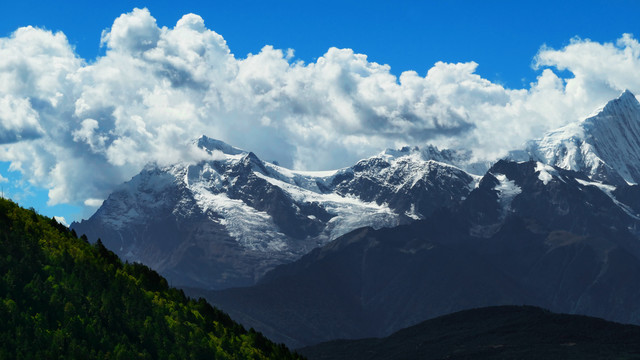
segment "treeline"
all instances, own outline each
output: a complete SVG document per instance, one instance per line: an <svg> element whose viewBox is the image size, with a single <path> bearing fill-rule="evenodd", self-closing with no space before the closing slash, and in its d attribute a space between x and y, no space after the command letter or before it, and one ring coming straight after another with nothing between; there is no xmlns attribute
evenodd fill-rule
<svg viewBox="0 0 640 360"><path fill-rule="evenodd" d="M182 291L169 287L165 279L144 265L123 263L99 241L93 245L54 220L39 215L33 210L25 210L9 200L0 199L0 359L295 359L301 357L292 353L283 345L276 345L254 330L248 331L202 299L196 300L187 298Z"/></svg>

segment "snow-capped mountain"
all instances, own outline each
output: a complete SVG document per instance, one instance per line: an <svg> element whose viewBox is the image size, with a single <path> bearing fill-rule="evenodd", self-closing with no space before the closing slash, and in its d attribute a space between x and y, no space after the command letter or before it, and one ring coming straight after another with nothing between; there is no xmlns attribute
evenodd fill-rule
<svg viewBox="0 0 640 360"><path fill-rule="evenodd" d="M203 136L192 144L208 152L209 158L194 164L150 165L114 192L89 220L72 224L72 228L94 240L101 237L105 245L127 260L143 262L160 272L176 285L190 288L191 295L202 295L246 325L254 327L273 338L296 346L334 338L383 336L408 325L457 310L480 306L529 303L562 312L588 314L622 322L640 323L640 291L631 285L640 282L640 145L640 103L628 90L586 119L551 132L488 168L481 177L474 175L484 164L471 164L469 153L426 147L388 150L345 169L322 172L293 171L261 160L254 154ZM245 288L227 288L255 284Z"/></svg>
<svg viewBox="0 0 640 360"><path fill-rule="evenodd" d="M627 90L616 99L612 100L592 115L581 121L567 125L559 129L547 133L543 138L529 142L523 151L511 152L510 158L516 160L527 160L531 159L570 170L586 172L591 179L618 185L623 182L636 184L640 182L640 104L634 95Z"/></svg>
<svg viewBox="0 0 640 360"><path fill-rule="evenodd" d="M620 322L640 323L640 291L636 285L640 278L640 187L636 185L606 185L590 179L586 174L547 165L536 161L516 162L501 160L492 166L476 187L459 206L434 212L423 220L392 228L355 230L291 263L276 267L252 287L208 292L191 292L196 296L203 296L246 326L255 328L273 339L296 347L339 338L381 337L426 319L464 309L503 304L530 304L565 313L586 314Z"/></svg>
<svg viewBox="0 0 640 360"><path fill-rule="evenodd" d="M425 319L461 309L500 304L533 304L561 312L586 314L616 321L640 324L640 291L630 285L640 281L640 153L640 106L634 95L627 91L586 119L549 133L542 139L529 142L525 150L511 153L511 160L501 160L492 165L463 201L447 210L433 211L422 220L393 228L355 230L289 264L282 265L269 272L254 287L199 293L248 326L252 326L276 339L296 346L340 338L378 337ZM422 157L430 151L406 148L399 151L389 151L376 158L360 162L372 169L387 156ZM464 164L467 158L457 155L438 157L444 163ZM349 188L359 189L356 181ZM393 179L383 176L387 184Z"/></svg>
<svg viewBox="0 0 640 360"><path fill-rule="evenodd" d="M423 149L417 147L411 148L406 147L399 150L388 149L376 156L360 161L352 167L338 171L331 179L329 186L331 190L342 196L353 196L367 202L374 202L378 204L385 204L396 213L405 215L414 219L420 219L442 206L449 206L464 198L472 189L479 177L471 175L453 165L459 163L461 157L449 150L439 150L431 145Z"/></svg>
<svg viewBox="0 0 640 360"><path fill-rule="evenodd" d="M452 165L456 159L453 152L441 151L436 148L389 150L344 169L322 172L295 171L262 161L254 154L203 136L192 144L210 153L210 158L195 164L176 164L168 166L149 165L139 174L113 192L92 217L71 226L80 234L84 233L94 240L100 237L105 245L127 260L143 262L160 272L176 285L209 288L219 288L252 284L268 270L279 264L295 260L315 247L322 245L354 229L367 226L377 228L394 226L427 216L438 207L451 206L462 200L474 187L478 178Z"/></svg>

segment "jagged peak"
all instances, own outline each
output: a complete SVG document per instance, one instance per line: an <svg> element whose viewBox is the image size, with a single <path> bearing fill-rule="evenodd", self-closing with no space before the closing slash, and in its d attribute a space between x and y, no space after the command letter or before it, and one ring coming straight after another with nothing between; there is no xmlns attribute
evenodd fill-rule
<svg viewBox="0 0 640 360"><path fill-rule="evenodd" d="M639 104L637 99L635 95L629 90L628 89L624 91L618 96L618 97L612 100L611 100L605 105L603 110L606 110L608 108L615 106L626 105L630 105L628 104L634 105L634 106Z"/></svg>
<svg viewBox="0 0 640 360"><path fill-rule="evenodd" d="M628 131L630 127L637 128L640 124L640 103L631 91L625 90L621 95L610 101L604 106L582 121L576 124L588 133L593 127L611 126L611 121L613 120Z"/></svg>
<svg viewBox="0 0 640 360"><path fill-rule="evenodd" d="M248 153L248 152L239 148L230 145L220 140L215 139L207 137L206 135L202 135L197 139L193 141L196 146L205 150L210 153L214 151L220 151L225 154L230 155L238 155Z"/></svg>
<svg viewBox="0 0 640 360"><path fill-rule="evenodd" d="M454 165L464 161L469 160L471 154L467 151L444 149L440 150L437 146L432 145L428 145L424 147L413 146L415 147L406 146L396 149L388 148L378 155L383 157L398 158L411 155L418 156L425 161L433 160Z"/></svg>
<svg viewBox="0 0 640 360"><path fill-rule="evenodd" d="M631 91L627 89L622 92L619 96L607 102L605 105L598 108L583 120L584 121L588 120L592 118L600 116L607 115L618 112L622 108L629 108L640 107L640 103L638 101L636 97Z"/></svg>
<svg viewBox="0 0 640 360"><path fill-rule="evenodd" d="M566 140L577 139L581 141L587 137L595 126L601 126L606 124L602 120L607 118L606 122L610 121L611 115L619 115L622 111L625 115L629 115L629 110L633 112L638 111L638 116L640 116L640 103L631 91L625 90L616 98L611 100L605 105L597 109L590 115L580 121L570 123L546 133L539 139L529 141L525 144L525 148L529 148L540 143L551 142L556 142L561 139ZM623 116L618 116L622 121Z"/></svg>
<svg viewBox="0 0 640 360"><path fill-rule="evenodd" d="M640 159L640 103L634 94L629 90L625 90L616 98L611 100L604 106L598 109L591 115L579 121L570 123L564 126L546 133L542 138L527 142L523 151L511 151L508 158L519 161L533 159L568 170L584 171L593 179L615 183L638 183L640 179L640 168L636 165Z"/></svg>
<svg viewBox="0 0 640 360"><path fill-rule="evenodd" d="M626 89L621 94L617 99L624 99L624 100L628 99L633 101L637 103L638 101L636 97L630 90Z"/></svg>
<svg viewBox="0 0 640 360"><path fill-rule="evenodd" d="M247 152L249 153L243 153L242 159L242 163L246 166L251 166L254 170L258 170L264 174L268 174L268 170L265 167L263 161L256 155L252 152Z"/></svg>

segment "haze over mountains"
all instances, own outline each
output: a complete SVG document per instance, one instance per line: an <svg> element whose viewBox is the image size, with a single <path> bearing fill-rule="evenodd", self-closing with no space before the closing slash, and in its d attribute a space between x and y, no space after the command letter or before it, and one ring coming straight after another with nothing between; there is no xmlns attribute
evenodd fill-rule
<svg viewBox="0 0 640 360"><path fill-rule="evenodd" d="M293 347L339 338L383 336L429 318L473 307L512 304L531 304L562 312L585 314L622 322L640 323L640 292L631 285L640 282L640 209L638 180L640 151L640 103L628 90L586 119L551 132L484 170L482 164L471 164L467 153L432 148L389 150L344 169L328 172L296 172L259 160L254 154L202 136L194 145L209 151L213 158L194 165L179 164L163 167L152 165L114 192L92 218L71 227L93 239L101 237L106 245L128 260L144 262L193 294L203 295L239 321ZM258 283L252 287L214 291L207 290Z"/></svg>

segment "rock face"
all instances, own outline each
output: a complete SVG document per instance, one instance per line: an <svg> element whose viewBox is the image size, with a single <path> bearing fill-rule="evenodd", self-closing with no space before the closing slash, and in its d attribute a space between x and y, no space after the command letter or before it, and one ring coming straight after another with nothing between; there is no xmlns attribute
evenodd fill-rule
<svg viewBox="0 0 640 360"><path fill-rule="evenodd" d="M379 155L359 162L351 168L324 172L302 172L290 170L262 161L254 154L206 137L202 137L193 144L209 152L210 159L194 164L178 164L167 166L150 165L111 195L91 218L70 226L79 234L85 234L94 240L100 237L105 245L126 260L142 262L155 269L177 286L216 288L251 285L267 271L277 265L295 260L311 250L355 229L366 226L377 228L390 227L422 218L442 206L452 206L467 196L478 179L450 164L431 159L453 162L452 153L431 147L424 151L416 148L385 152Z"/></svg>
<svg viewBox="0 0 640 360"><path fill-rule="evenodd" d="M586 314L620 322L640 324L640 289L631 285L640 282L640 248L637 185L606 185L592 180L585 174L546 165L536 161L522 162L498 161L462 203L455 209L436 211L424 220L390 229L363 228L347 234L292 263L280 266L268 273L253 287L198 294L208 296L209 300L246 325L258 329L277 341L283 341L295 347L338 338L380 337L427 319L460 310L491 305L526 304L541 306L558 312Z"/></svg>

